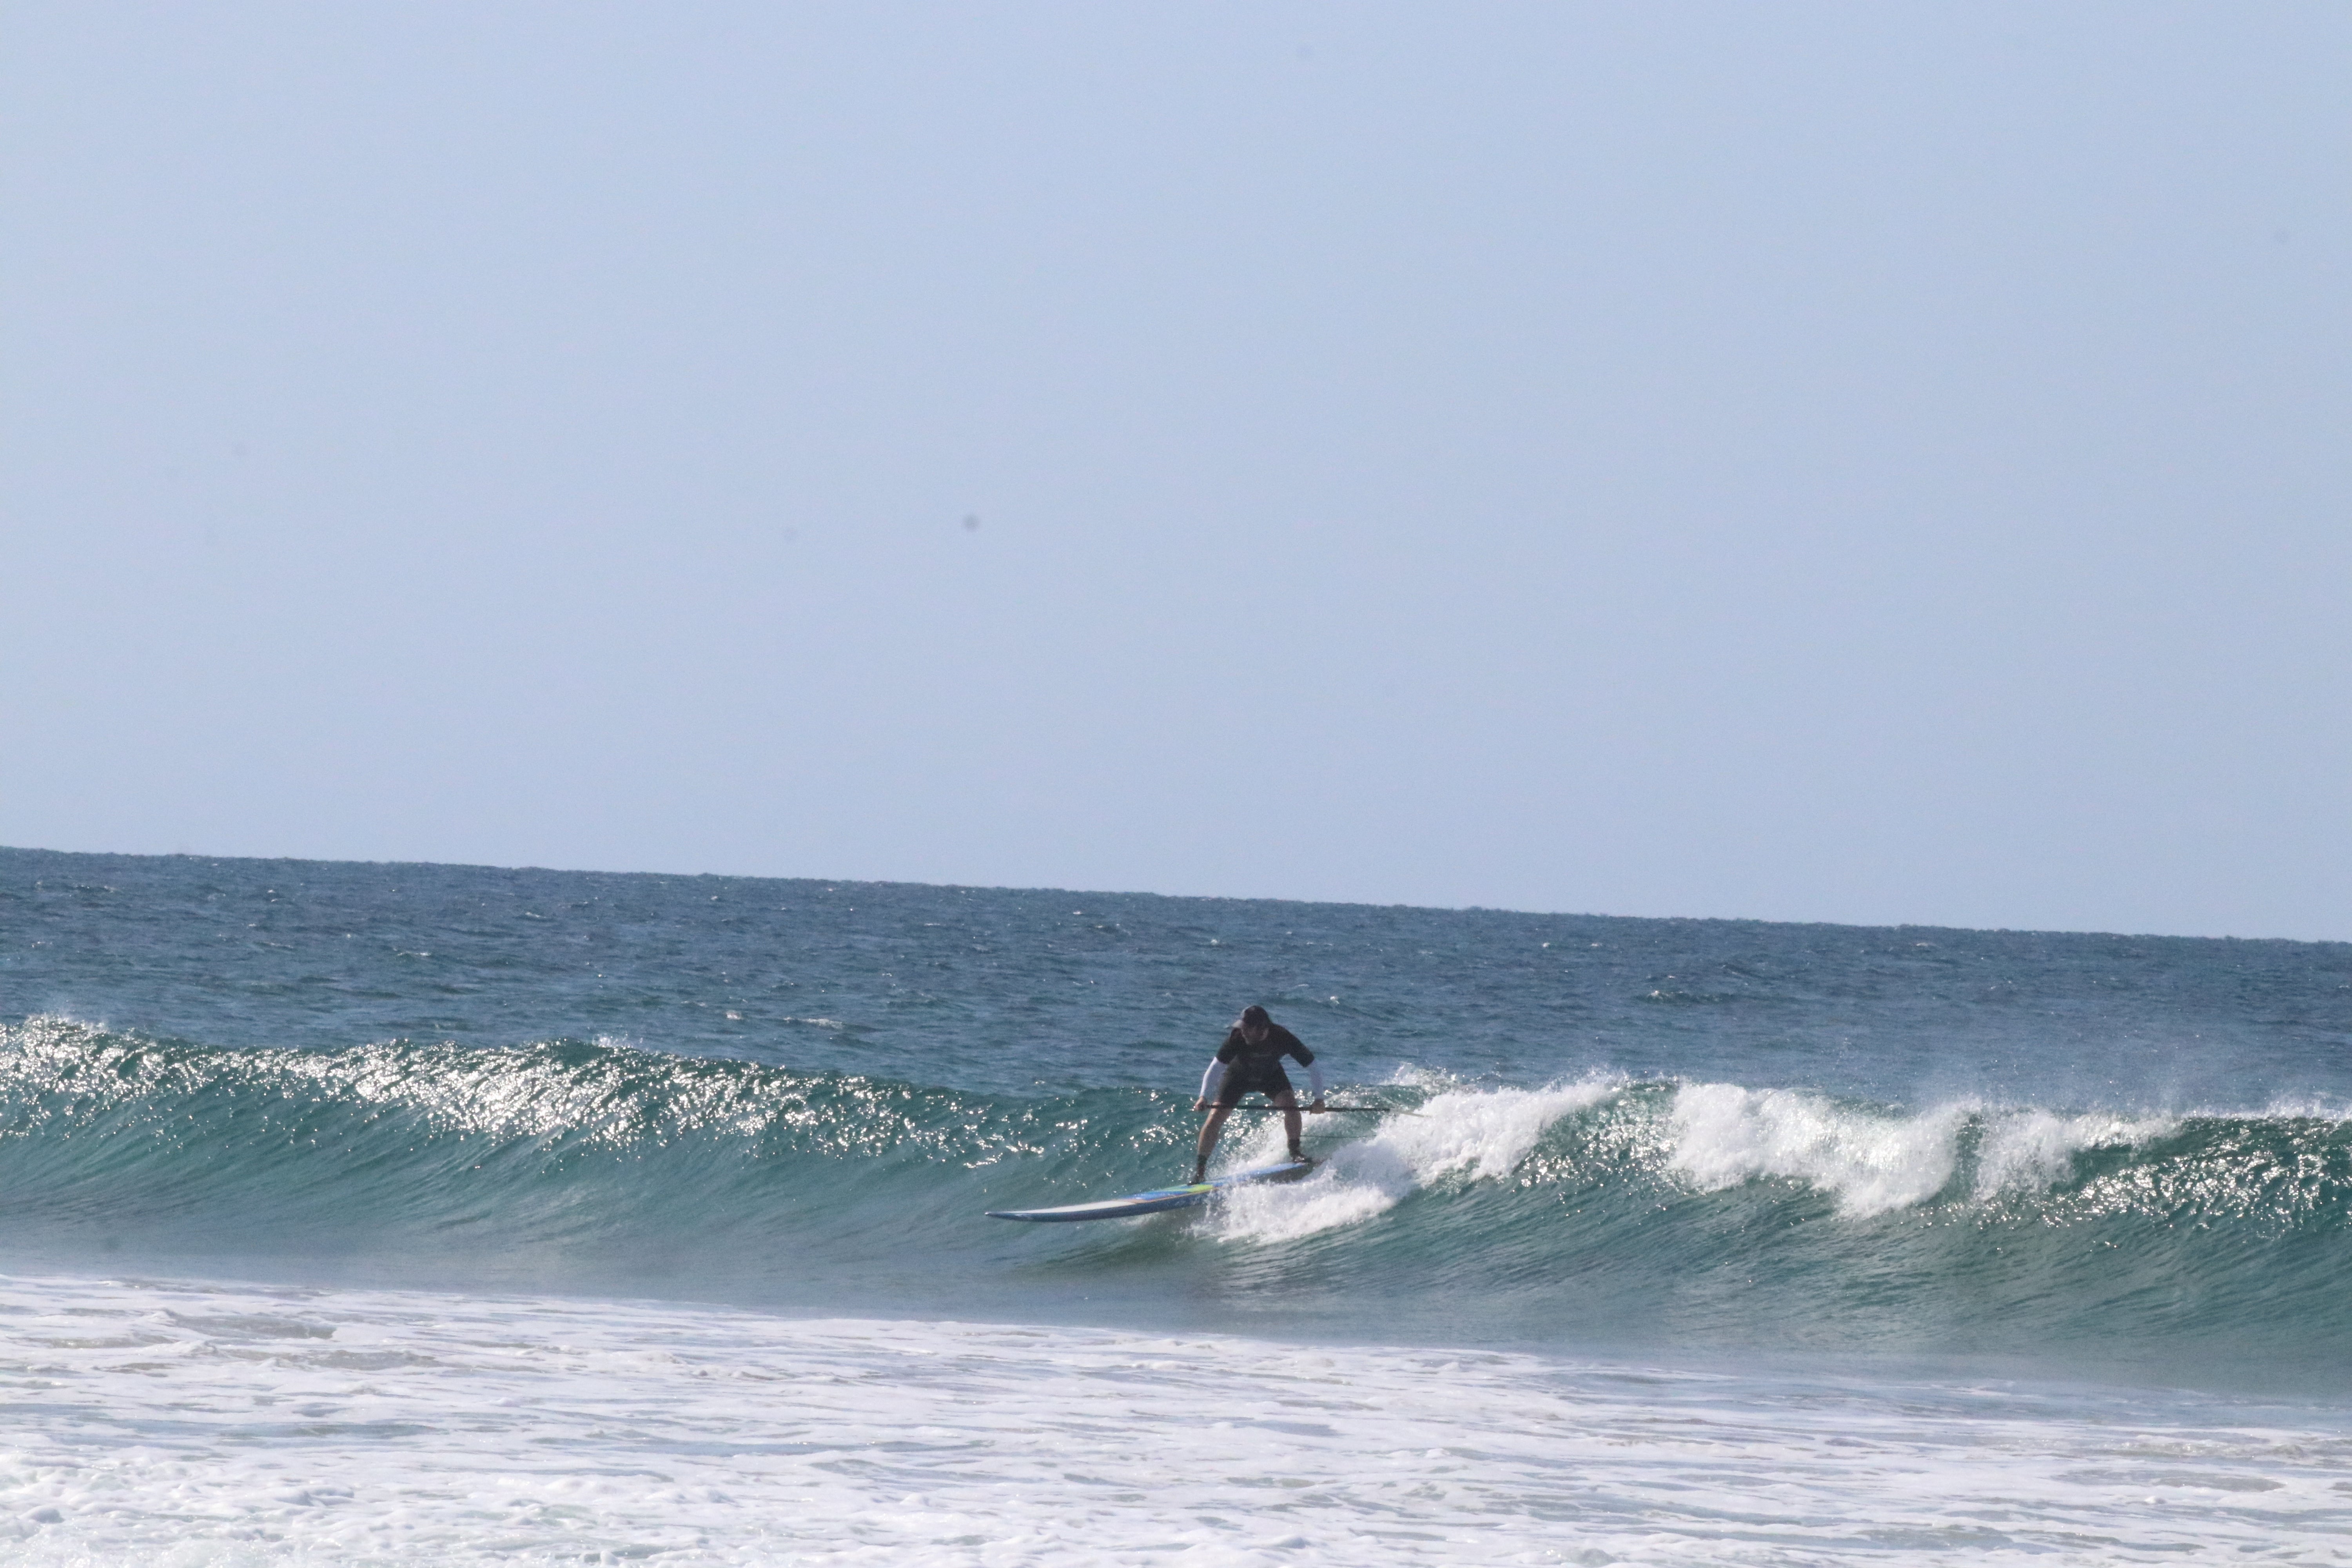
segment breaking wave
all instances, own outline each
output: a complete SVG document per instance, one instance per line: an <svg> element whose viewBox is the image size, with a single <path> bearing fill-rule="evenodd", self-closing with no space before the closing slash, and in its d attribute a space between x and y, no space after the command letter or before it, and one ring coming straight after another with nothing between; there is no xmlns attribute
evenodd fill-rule
<svg viewBox="0 0 2352 1568"><path fill-rule="evenodd" d="M1010 1227L981 1218L985 1208L1100 1196L1167 1183L1187 1165L1194 1122L1182 1094L1104 1088L1028 1099L645 1050L616 1040L554 1040L509 1049L392 1040L329 1050L237 1047L149 1037L43 1016L0 1030L0 1238L22 1254L126 1253L178 1259L299 1258L403 1279L448 1275L856 1304L860 1289L923 1290L964 1312L1049 1315L1055 1299L1166 1307L1255 1328L1313 1311L1323 1328L1567 1342L1600 1338L1921 1348L2196 1343L2217 1334L2252 1353L2340 1360L2352 1340L2340 1275L2352 1184L2352 1124L2322 1106L2148 1114L1966 1101L1904 1108L1779 1087L1600 1077L1529 1089L1410 1073L1348 1093L1376 1113L1310 1119L1318 1171L1302 1182L1244 1191L1204 1211L1104 1226ZM1275 1117L1231 1133L1223 1158L1252 1161L1280 1147Z"/></svg>

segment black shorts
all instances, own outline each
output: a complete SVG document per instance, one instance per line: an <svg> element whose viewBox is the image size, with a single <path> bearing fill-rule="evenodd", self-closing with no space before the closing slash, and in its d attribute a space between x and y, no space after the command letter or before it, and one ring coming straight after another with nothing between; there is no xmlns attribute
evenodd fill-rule
<svg viewBox="0 0 2352 1568"><path fill-rule="evenodd" d="M1237 1104L1243 1096L1253 1091L1263 1093L1270 1100L1281 1094L1292 1092L1293 1087L1278 1061L1265 1068L1253 1069L1239 1063L1229 1066L1220 1086L1216 1100L1217 1105L1229 1108Z"/></svg>

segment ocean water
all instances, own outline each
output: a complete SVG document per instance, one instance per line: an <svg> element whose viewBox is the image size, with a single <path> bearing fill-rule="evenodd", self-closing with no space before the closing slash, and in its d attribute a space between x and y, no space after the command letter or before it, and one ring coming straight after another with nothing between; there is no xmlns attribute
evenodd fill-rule
<svg viewBox="0 0 2352 1568"><path fill-rule="evenodd" d="M0 1539L23 1562L1643 1563L2352 1561L2352 945L1563 916L898 885L0 851ZM1314 1175L1191 1212L1110 1225L1031 1227L982 1214L1164 1185L1188 1172L1199 1072L1234 1012L1257 1000L1317 1049L1349 1114L1308 1119ZM1271 1119L1236 1118L1220 1163L1278 1151Z"/></svg>

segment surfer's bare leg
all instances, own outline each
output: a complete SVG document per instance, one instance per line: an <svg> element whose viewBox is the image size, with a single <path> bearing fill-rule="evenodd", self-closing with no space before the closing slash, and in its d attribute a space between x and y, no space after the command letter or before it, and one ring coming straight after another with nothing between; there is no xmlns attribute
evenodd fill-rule
<svg viewBox="0 0 2352 1568"><path fill-rule="evenodd" d="M1278 1092L1274 1098L1274 1103L1282 1108L1289 1153L1293 1158L1302 1157L1302 1126L1301 1114L1293 1091L1286 1089Z"/></svg>
<svg viewBox="0 0 2352 1568"><path fill-rule="evenodd" d="M1219 1140L1222 1129L1232 1109L1230 1105L1219 1105L1211 1110L1199 1136L1193 1181L1197 1184L1203 1179L1206 1165Z"/></svg>

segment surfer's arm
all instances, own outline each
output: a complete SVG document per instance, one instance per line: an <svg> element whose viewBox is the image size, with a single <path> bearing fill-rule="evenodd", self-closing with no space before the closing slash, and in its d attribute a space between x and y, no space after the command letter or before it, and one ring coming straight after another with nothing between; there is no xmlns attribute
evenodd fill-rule
<svg viewBox="0 0 2352 1568"><path fill-rule="evenodd" d="M1294 1036L1285 1032L1286 1052L1307 1069L1309 1079L1311 1100L1318 1107L1324 1098L1325 1085L1323 1071L1314 1053Z"/></svg>
<svg viewBox="0 0 2352 1568"><path fill-rule="evenodd" d="M1205 1071L1198 1098L1203 1101L1213 1100L1226 1070L1226 1065L1222 1059L1213 1058Z"/></svg>

